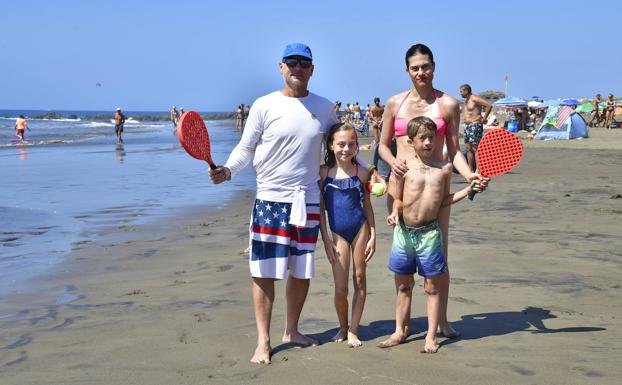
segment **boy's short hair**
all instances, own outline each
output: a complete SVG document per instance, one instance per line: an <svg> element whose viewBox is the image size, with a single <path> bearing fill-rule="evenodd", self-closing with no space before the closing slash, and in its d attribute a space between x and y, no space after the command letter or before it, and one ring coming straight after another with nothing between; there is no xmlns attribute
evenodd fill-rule
<svg viewBox="0 0 622 385"><path fill-rule="evenodd" d="M431 131L436 134L437 127L433 120L427 117L423 116L419 116L412 119L408 122L407 128L407 132L408 136L412 141L418 133L419 129L423 128Z"/></svg>

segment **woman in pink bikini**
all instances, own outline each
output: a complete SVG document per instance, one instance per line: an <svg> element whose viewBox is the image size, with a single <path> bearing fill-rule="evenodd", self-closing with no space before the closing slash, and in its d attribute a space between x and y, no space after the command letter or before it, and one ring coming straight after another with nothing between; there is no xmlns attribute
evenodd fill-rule
<svg viewBox="0 0 622 385"><path fill-rule="evenodd" d="M379 155L391 166L392 174L389 183L388 207L392 208L392 195L395 190L395 176L402 176L408 171L406 160L416 156L412 145L408 145L407 127L408 121L417 116L426 116L432 119L437 127L437 139L441 141L436 147L434 157L441 162L443 158L443 142L446 146L448 155L454 166L467 181L478 180L483 191L489 180L471 171L466 160L460 150L458 129L460 120L459 104L456 99L433 88L433 80L435 65L432 52L426 45L416 44L409 48L405 56L406 70L413 84L411 89L390 97L387 101L383 118L383 127L379 147ZM449 288L449 278L440 288L441 307L439 317L440 332L446 337L455 338L461 335L448 324L446 313ZM396 325L396 332L378 346L382 347L393 346L403 342L410 332L410 312L404 325ZM443 238L444 257L447 261L447 248L449 217L450 213L449 205L441 209L438 219ZM397 290L410 293L407 297L410 302L415 279L406 288L396 282ZM392 153L390 143L395 140L397 151ZM410 309L410 303L404 304Z"/></svg>

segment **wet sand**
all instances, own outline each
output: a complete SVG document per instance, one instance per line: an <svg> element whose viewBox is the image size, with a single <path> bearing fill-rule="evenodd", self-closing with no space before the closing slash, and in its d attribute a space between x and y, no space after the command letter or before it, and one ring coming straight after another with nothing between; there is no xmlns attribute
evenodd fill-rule
<svg viewBox="0 0 622 385"><path fill-rule="evenodd" d="M301 349L279 344L284 324L284 283L278 283L272 326L274 353L271 366L249 364L256 338L247 261L247 224L253 192L241 192L227 209L199 209L159 225L119 225L108 228L91 241L73 244L73 253L51 275L34 283L38 292L5 297L0 305L0 384L351 384L619 384L622 335L620 224L622 220L622 130L592 129L590 140L556 142L525 141L525 155L519 166L510 174L495 179L487 193L453 207L450 231L450 268L452 276L449 318L464 335L456 340L442 339L438 354L420 354L426 327L424 297L418 276L413 308L413 334L400 346L382 350L374 346L393 331L395 297L392 276L385 267L392 232L385 224L385 199L373 198L378 229L377 251L368 268L368 296L361 329L362 347L350 350L347 345L328 342L338 326L332 303L332 275L323 250L318 249L316 272L302 316L301 330L323 341L321 346ZM210 186L206 194L218 194L218 186ZM454 188L464 186L456 177Z"/></svg>

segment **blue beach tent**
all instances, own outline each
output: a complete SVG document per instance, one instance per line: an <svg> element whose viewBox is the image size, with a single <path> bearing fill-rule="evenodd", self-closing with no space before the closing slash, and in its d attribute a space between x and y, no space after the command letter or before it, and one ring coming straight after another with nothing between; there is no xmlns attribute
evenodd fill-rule
<svg viewBox="0 0 622 385"><path fill-rule="evenodd" d="M556 127L553 123L555 121L545 120L535 136L535 139L546 140L552 139L559 140L565 140L581 138L587 138L589 135L586 123L580 114L573 112L560 127Z"/></svg>

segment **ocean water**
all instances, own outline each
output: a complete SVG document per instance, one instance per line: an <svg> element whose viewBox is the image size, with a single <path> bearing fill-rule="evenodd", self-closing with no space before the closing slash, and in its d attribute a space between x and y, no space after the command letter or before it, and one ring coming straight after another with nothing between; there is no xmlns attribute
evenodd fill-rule
<svg viewBox="0 0 622 385"><path fill-rule="evenodd" d="M0 262L0 295L28 291L28 279L47 272L51 266L61 263L74 244L95 238L99 230L105 227L144 223L159 220L196 206L224 206L236 190L254 189L254 174L250 166L231 182L216 186L212 185L207 174L207 164L187 155L172 132L172 125L169 121L141 122L139 113L126 115L133 117L125 122L124 145L117 145L113 122L80 119L28 120L31 130L26 132L28 143L15 142L13 128L15 120L9 111L0 111L0 116L10 116L0 120ZM235 129L235 122L230 120L206 121L212 142L212 157L216 163L222 163L239 140L240 134Z"/></svg>

